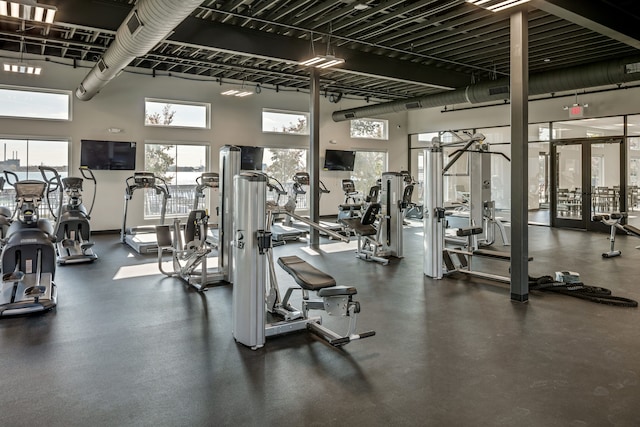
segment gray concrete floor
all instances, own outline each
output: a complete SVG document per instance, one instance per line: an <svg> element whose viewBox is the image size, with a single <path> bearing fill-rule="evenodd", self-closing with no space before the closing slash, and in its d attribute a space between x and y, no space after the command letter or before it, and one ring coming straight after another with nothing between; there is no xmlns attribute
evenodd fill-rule
<svg viewBox="0 0 640 427"><path fill-rule="evenodd" d="M264 348L253 351L233 341L230 324L232 287L218 286L200 294L186 287L178 280L159 276L152 257L134 256L111 235L96 236L98 259L94 264L59 267L56 279L60 301L56 311L37 316L0 320L0 423L4 426L220 426L344 425L361 426L640 426L640 310L600 305L565 296L532 294L528 304L510 303L508 288L457 276L436 281L422 276L421 228L405 228L405 258L384 266L355 259L351 250L334 243L322 247L326 252L311 255L300 243L275 248L276 255L297 254L335 277L339 284L356 285L362 308L359 330L374 329L378 335L335 350L306 332L269 339ZM587 284L607 286L616 294L639 300L640 240L621 235L617 243L624 255L613 259L602 259L600 253L608 248L607 235L530 226L529 243L532 275L552 274L556 270L577 270ZM508 274L508 264L488 260L478 266L495 273ZM279 269L282 288L293 282Z"/></svg>

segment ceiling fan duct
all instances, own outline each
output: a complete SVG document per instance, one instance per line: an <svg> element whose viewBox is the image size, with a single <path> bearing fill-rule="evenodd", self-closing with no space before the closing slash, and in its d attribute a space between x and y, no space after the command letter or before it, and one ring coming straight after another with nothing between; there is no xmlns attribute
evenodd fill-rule
<svg viewBox="0 0 640 427"><path fill-rule="evenodd" d="M118 29L114 40L97 64L93 67L75 91L77 98L84 101L90 100L110 81L118 75L134 58L145 55L158 43L164 39L171 31L187 17L201 4L203 0L139 0Z"/></svg>
<svg viewBox="0 0 640 427"><path fill-rule="evenodd" d="M640 80L640 56L636 56L617 60L601 62L545 72L529 75L529 95L537 95L609 85L618 84ZM399 112L421 108L434 108L448 105L469 103L473 104L510 99L509 78L503 78L492 81L487 81L446 92L436 94L337 111L332 114L333 120L337 122L359 118L369 118L391 113Z"/></svg>

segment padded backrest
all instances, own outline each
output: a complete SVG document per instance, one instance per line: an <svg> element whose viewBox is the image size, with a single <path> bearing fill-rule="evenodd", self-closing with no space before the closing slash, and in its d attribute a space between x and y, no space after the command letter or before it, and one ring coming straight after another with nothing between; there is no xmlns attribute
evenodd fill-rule
<svg viewBox="0 0 640 427"><path fill-rule="evenodd" d="M380 187L376 185L377 186L372 186L369 191L369 195L367 197L366 201L369 202L376 202L378 199L380 188Z"/></svg>
<svg viewBox="0 0 640 427"><path fill-rule="evenodd" d="M379 213L381 209L380 203L371 203L367 208L364 213L361 220L361 225L371 225L376 221L376 217Z"/></svg>
<svg viewBox="0 0 640 427"><path fill-rule="evenodd" d="M185 228L185 242L190 242L196 239L203 240L206 238L207 225L206 220L206 210L194 210L190 212ZM204 230L205 235L203 236L200 235L200 222L204 220L205 221L204 226Z"/></svg>
<svg viewBox="0 0 640 427"><path fill-rule="evenodd" d="M355 193L356 191L354 181L350 179L343 179L342 182L342 187L344 192L347 193Z"/></svg>
<svg viewBox="0 0 640 427"><path fill-rule="evenodd" d="M414 188L414 184L410 184L405 187L403 194L403 199L402 199L405 204L410 204L412 199L412 195Z"/></svg>

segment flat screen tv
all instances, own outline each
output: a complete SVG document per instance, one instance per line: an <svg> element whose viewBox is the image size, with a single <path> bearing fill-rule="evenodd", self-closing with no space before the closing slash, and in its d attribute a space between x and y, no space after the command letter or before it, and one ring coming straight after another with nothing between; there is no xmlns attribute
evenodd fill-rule
<svg viewBox="0 0 640 427"><path fill-rule="evenodd" d="M335 171L353 171L356 153L353 151L335 150L327 149L325 155L324 167L323 168L324 170Z"/></svg>
<svg viewBox="0 0 640 427"><path fill-rule="evenodd" d="M262 170L263 156L264 147L242 146L238 146L241 150L241 170Z"/></svg>
<svg viewBox="0 0 640 427"><path fill-rule="evenodd" d="M93 170L135 170L136 146L136 142L103 141L97 140L81 140L81 166L86 166Z"/></svg>

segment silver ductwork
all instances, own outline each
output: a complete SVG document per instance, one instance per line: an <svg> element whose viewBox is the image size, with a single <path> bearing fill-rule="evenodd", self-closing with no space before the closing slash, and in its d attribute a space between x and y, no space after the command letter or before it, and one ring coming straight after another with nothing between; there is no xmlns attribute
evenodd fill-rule
<svg viewBox="0 0 640 427"><path fill-rule="evenodd" d="M630 82L640 80L640 56L613 60L534 74L529 77L529 95L536 95ZM486 102L507 100L510 98L509 77L497 80L483 82L454 90L437 94L414 98L337 111L332 114L333 120L337 122L359 118L368 118L386 114L416 109L440 107L447 105L469 103L473 104Z"/></svg>
<svg viewBox="0 0 640 427"><path fill-rule="evenodd" d="M92 99L106 84L120 73L134 58L144 55L165 37L201 4L203 0L139 0L118 29L114 40L102 57L83 80L76 90L76 97L85 101Z"/></svg>

